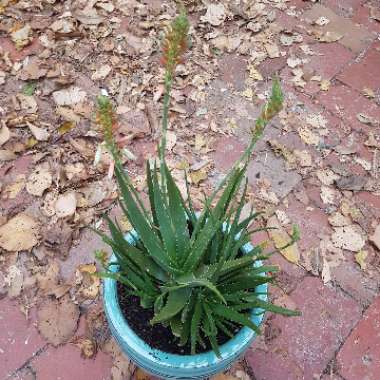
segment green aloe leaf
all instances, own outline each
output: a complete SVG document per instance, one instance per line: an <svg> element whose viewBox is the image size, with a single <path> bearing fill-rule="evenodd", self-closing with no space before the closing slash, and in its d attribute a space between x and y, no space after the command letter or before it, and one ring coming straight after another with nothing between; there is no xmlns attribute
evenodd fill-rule
<svg viewBox="0 0 380 380"><path fill-rule="evenodd" d="M164 167L166 175L166 180L168 192L169 208L173 225L174 235L174 239L176 247L177 259L178 262L182 262L182 259L188 249L189 243L189 237L188 224L186 216L188 213L186 210L185 203L175 182L168 168L165 163Z"/></svg>
<svg viewBox="0 0 380 380"><path fill-rule="evenodd" d="M116 167L115 171L121 191L123 195L122 203L125 207L122 208L127 214L129 220L135 229L139 236L139 237L144 244L152 258L161 266L169 272L171 269L169 258L162 246L160 241L154 230L142 213L133 198L128 186L122 178L118 169Z"/></svg>
<svg viewBox="0 0 380 380"><path fill-rule="evenodd" d="M287 309L262 300L258 298L257 299L257 295L252 295L247 297L244 299L252 305L251 307L256 307L264 309L264 310L279 314L286 316L299 316L302 314L300 311Z"/></svg>
<svg viewBox="0 0 380 380"><path fill-rule="evenodd" d="M154 198L155 210L158 222L160 234L161 234L163 243L167 251L171 266L177 266L175 236L173 228L173 224L171 218L168 207L168 199L166 195L162 191L159 184L157 172L155 169L152 176L153 188L153 194Z"/></svg>
<svg viewBox="0 0 380 380"><path fill-rule="evenodd" d="M167 321L171 318L180 313L188 301L191 294L191 289L187 288L182 288L169 292L168 298L166 304L157 315L155 315L151 322L153 324L165 321Z"/></svg>
<svg viewBox="0 0 380 380"><path fill-rule="evenodd" d="M261 333L258 327L246 316L234 310L233 308L219 304L212 304L211 307L212 311L216 314L224 318L229 320L240 324L246 326L250 328L254 331L259 335Z"/></svg>
<svg viewBox="0 0 380 380"><path fill-rule="evenodd" d="M196 351L196 346L199 339L199 329L202 316L202 302L199 296L198 298L195 305L194 311L194 315L192 316L191 323L190 337L191 343L191 354L194 355Z"/></svg>

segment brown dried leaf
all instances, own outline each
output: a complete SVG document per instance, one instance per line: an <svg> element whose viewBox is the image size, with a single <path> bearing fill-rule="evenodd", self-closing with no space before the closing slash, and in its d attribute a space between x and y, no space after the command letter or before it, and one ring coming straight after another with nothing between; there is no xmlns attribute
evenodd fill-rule
<svg viewBox="0 0 380 380"><path fill-rule="evenodd" d="M13 298L15 298L19 296L22 290L24 281L24 277L22 272L16 265L12 265L8 268L8 272L7 275L4 279L4 280L8 287L8 297Z"/></svg>
<svg viewBox="0 0 380 380"><path fill-rule="evenodd" d="M335 228L335 232L332 234L331 239L332 242L335 247L352 251L357 252L361 250L365 246L365 241L362 235L358 230L358 228L354 225L348 225L350 226L339 227Z"/></svg>
<svg viewBox="0 0 380 380"><path fill-rule="evenodd" d="M4 144L9 140L11 135L9 130L7 126L5 125L3 125L0 130L0 146Z"/></svg>
<svg viewBox="0 0 380 380"><path fill-rule="evenodd" d="M380 249L380 223L376 228L374 234L370 237L370 241L376 246L379 251Z"/></svg>
<svg viewBox="0 0 380 380"><path fill-rule="evenodd" d="M96 9L87 7L88 8L86 8L82 10L78 10L72 15L79 21L85 25L97 25L101 23L104 19L97 13Z"/></svg>
<svg viewBox="0 0 380 380"><path fill-rule="evenodd" d="M41 290L45 292L50 290L58 284L60 275L59 277L60 268L59 264L55 261L51 263L50 263L47 268L45 272L46 273L38 273L36 277L38 286Z"/></svg>
<svg viewBox="0 0 380 380"><path fill-rule="evenodd" d="M6 149L0 149L0 162L4 162L13 160L17 157L15 153L10 150Z"/></svg>
<svg viewBox="0 0 380 380"><path fill-rule="evenodd" d="M368 254L368 252L363 250L360 250L359 252L355 254L355 258L356 262L360 265L361 270L365 270L367 266L365 259L367 258Z"/></svg>
<svg viewBox="0 0 380 380"><path fill-rule="evenodd" d="M75 193L73 191L69 191L59 196L55 205L55 211L58 218L63 218L68 217L74 215L77 205L77 201Z"/></svg>
<svg viewBox="0 0 380 380"><path fill-rule="evenodd" d="M74 105L83 101L87 96L86 92L80 88L79 87L71 86L71 87L57 91L53 92L52 96L55 102L58 106L70 106Z"/></svg>
<svg viewBox="0 0 380 380"><path fill-rule="evenodd" d="M35 126L29 122L27 122L27 124L30 130L37 141L46 141L49 139L50 135L50 133L44 129L40 128Z"/></svg>
<svg viewBox="0 0 380 380"><path fill-rule="evenodd" d="M286 231L282 227L275 216L268 219L267 227L274 227L278 229L274 230L269 230L269 236L273 241L276 248L279 249L287 244L290 240L290 238ZM298 264L300 257L300 253L296 242L295 244L283 250L280 250L280 252L290 263Z"/></svg>
<svg viewBox="0 0 380 380"><path fill-rule="evenodd" d="M91 79L94 80L102 80L106 78L109 74L111 72L112 68L111 66L106 64L101 66L92 74Z"/></svg>
<svg viewBox="0 0 380 380"><path fill-rule="evenodd" d="M32 172L27 181L26 185L26 189L29 194L40 197L43 195L44 191L48 189L51 185L53 180L52 175L48 166L44 165L40 165Z"/></svg>
<svg viewBox="0 0 380 380"><path fill-rule="evenodd" d="M197 171L193 171L190 173L190 177L192 181L195 185L197 185L202 181L206 179L207 179L207 172L205 169L201 169Z"/></svg>
<svg viewBox="0 0 380 380"><path fill-rule="evenodd" d="M78 295L87 299L95 299L99 292L100 282L100 278L94 275L97 270L95 264L82 264L84 265L79 265L76 271L76 284L80 284L78 291Z"/></svg>
<svg viewBox="0 0 380 380"><path fill-rule="evenodd" d="M18 251L29 250L35 246L38 242L39 231L40 227L38 223L34 219L28 215L23 213L21 213L11 219L5 224L0 227L0 247L8 251Z"/></svg>
<svg viewBox="0 0 380 380"><path fill-rule="evenodd" d="M325 31L327 32L318 37L319 41L323 42L330 43L338 41L343 38L343 35L337 32L331 31Z"/></svg>
<svg viewBox="0 0 380 380"><path fill-rule="evenodd" d="M25 187L25 176L23 175L19 175L13 183L6 185L2 191L2 199L15 199Z"/></svg>
<svg viewBox="0 0 380 380"><path fill-rule="evenodd" d="M379 10L378 6L371 6L370 9L370 18L371 18L375 20L380 22L380 8Z"/></svg>
<svg viewBox="0 0 380 380"><path fill-rule="evenodd" d="M94 357L97 351L96 343L92 340L84 337L81 337L76 339L73 343L80 348L81 352L81 357L86 358L84 359L89 359Z"/></svg>
<svg viewBox="0 0 380 380"><path fill-rule="evenodd" d="M208 6L206 14L203 16L201 16L201 21L206 22L214 26L218 26L222 24L224 21L226 17L226 10L224 5L220 3L216 4L211 3Z"/></svg>
<svg viewBox="0 0 380 380"><path fill-rule="evenodd" d="M50 343L55 346L69 341L77 330L78 321L80 314L79 307L70 300L69 295L57 300L49 298L45 300L43 304L38 309L37 313L39 333Z"/></svg>
<svg viewBox="0 0 380 380"><path fill-rule="evenodd" d="M17 48L21 48L27 45L31 42L32 38L31 36L32 30L30 25L28 24L27 24L22 27L15 30L11 33L11 38L14 43L15 43L16 47Z"/></svg>

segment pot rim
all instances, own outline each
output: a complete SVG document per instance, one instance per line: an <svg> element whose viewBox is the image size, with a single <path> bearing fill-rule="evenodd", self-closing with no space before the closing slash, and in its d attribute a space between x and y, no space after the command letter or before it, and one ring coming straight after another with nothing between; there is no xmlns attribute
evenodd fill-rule
<svg viewBox="0 0 380 380"><path fill-rule="evenodd" d="M213 364L219 364L227 360L232 356L238 356L244 351L257 334L252 330L245 326L231 339L219 347L221 356L217 357L213 351L209 351L193 355L184 355L168 353L154 348L150 346L134 332L126 320L121 310L118 300L116 280L109 278L104 278L104 303L106 315L111 326L118 333L119 337L115 336L116 340L121 340L128 345L129 354L133 360L134 356L148 358L150 362L154 362L156 365L173 368L173 363L180 368L189 368L209 366ZM252 309L250 319L259 327L264 319L264 310L260 308ZM256 289L258 293L262 293L257 296L263 301L267 301L267 296L268 284L261 284ZM137 237L136 231L132 231L124 236L132 245ZM251 243L247 243L242 248L245 254L254 248ZM253 264L257 267L262 266L262 262L259 260ZM109 269L117 273L118 267L114 265ZM114 254L113 254L109 261L118 262Z"/></svg>

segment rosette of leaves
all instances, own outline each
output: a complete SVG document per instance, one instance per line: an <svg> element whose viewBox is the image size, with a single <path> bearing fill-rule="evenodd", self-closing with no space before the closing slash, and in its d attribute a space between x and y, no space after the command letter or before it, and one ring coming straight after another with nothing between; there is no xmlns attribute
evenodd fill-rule
<svg viewBox="0 0 380 380"><path fill-rule="evenodd" d="M179 56L184 53L189 28L186 16L182 14L174 20L164 42L164 63L166 67L162 135L159 147L160 161L146 164L147 188L150 206L146 208L121 162L120 155L112 134L117 127L111 102L105 97L98 97L98 122L103 129L106 142L115 162L115 174L120 192L120 206L136 232L133 244L126 240L121 228L117 223L106 217L110 232L110 236L98 232L113 251L118 263L107 263L102 256L97 256L104 263L104 271L99 275L112 278L124 284L130 295L139 297L142 307L154 309L154 316L150 323L168 325L181 346L190 343L192 355L196 353L199 346L204 346L208 340L215 353L219 355L218 336L220 332L232 337L235 326L247 326L259 334L259 329L250 318L251 310L255 308L291 316L300 314L261 300L256 290L258 285L273 282L277 266L254 266L255 260L265 260L269 254L263 253L263 245L256 246L243 255L242 247L251 240L252 234L263 229L251 227L260 214L252 210L248 216L242 217L247 191L246 169L253 147L262 134L266 125L282 108L283 96L278 82L274 81L272 93L253 129L251 142L243 154L212 194L204 200L202 213L197 214L193 207L187 179L187 199L182 196L165 161L165 136L167 128L170 93L176 65L180 61ZM295 228L290 240L284 248L294 243L299 237ZM118 273L111 271L113 265L118 265Z"/></svg>

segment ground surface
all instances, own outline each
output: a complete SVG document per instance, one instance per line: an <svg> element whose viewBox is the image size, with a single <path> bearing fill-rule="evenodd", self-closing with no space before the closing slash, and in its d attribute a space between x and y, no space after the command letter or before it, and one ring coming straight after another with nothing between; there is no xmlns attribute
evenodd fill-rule
<svg viewBox="0 0 380 380"><path fill-rule="evenodd" d="M256 208L266 212L262 222L281 227L274 240L284 239L292 224L298 223L303 237L298 246L272 258L280 267L279 288L271 288L273 302L302 310L302 317L292 319L268 315L262 334L241 362L221 379L292 380L304 379L371 380L380 379L380 254L380 154L380 6L378 0L322 0L318 2L296 0L226 1L186 1L192 24L192 48L179 73L174 92L169 139L169 163L183 186L181 168L189 170L194 195L200 199L232 164L246 144L251 125L267 95L272 75L278 74L286 94L286 108L272 124L257 147L248 174L251 187L250 199ZM127 165L138 187L144 191L143 162L154 154L162 96L162 71L158 65L160 32L175 13L174 2L157 0L73 1L1 1L0 14L0 380L144 379L148 378L124 357L110 337L102 310L100 284L90 275L95 269L93 251L104 246L86 226L93 224L102 227L100 215L107 210L120 219L120 212L114 205L116 194L114 181L108 178L108 156L102 152L93 114L94 97L104 88L117 105L121 136L131 154ZM254 243L269 238L263 235L254 237ZM127 231L129 222L120 220Z"/></svg>

